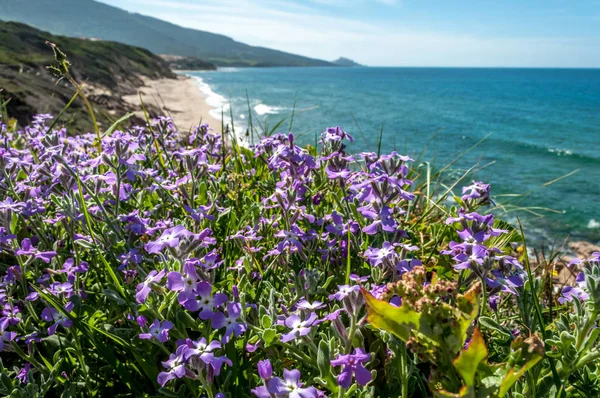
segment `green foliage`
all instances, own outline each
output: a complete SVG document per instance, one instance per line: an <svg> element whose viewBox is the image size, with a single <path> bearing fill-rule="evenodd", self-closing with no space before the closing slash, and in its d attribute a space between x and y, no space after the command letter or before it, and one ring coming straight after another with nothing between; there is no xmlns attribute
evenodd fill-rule
<svg viewBox="0 0 600 398"><path fill-rule="evenodd" d="M486 345L479 328L475 328L468 345L452 363L463 380L464 384L457 393L442 390L435 393L441 397L448 397L459 398L466 397L471 398L480 397L503 398L524 374L541 360L544 353L543 344L536 336L526 339L519 337L512 343L510 352L506 363L491 365L487 363L488 353Z"/></svg>
<svg viewBox="0 0 600 398"><path fill-rule="evenodd" d="M399 307L390 304L385 300L378 300L365 290L362 292L366 302L368 322L373 326L391 333L406 343L408 348L421 360L432 363L432 376L429 382L433 390L438 390L440 385L448 389L458 388L460 382L451 365L451 361L458 355L467 337L467 332L479 309L479 295L482 287L477 283L464 294L459 294L452 298L456 285L443 280L439 280L424 286L426 271L422 268L417 268L405 274L401 281L392 286L388 285L389 295L396 294L404 299Z"/></svg>

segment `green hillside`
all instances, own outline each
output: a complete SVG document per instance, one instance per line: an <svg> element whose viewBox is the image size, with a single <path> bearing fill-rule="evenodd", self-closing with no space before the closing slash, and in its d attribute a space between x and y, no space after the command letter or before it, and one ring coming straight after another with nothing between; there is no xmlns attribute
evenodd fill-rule
<svg viewBox="0 0 600 398"><path fill-rule="evenodd" d="M45 67L53 63L53 51L44 43L48 40L56 44L67 54L72 65L72 75L80 82L84 82L88 90L88 97L96 109L102 124L110 123L113 114L121 116L127 110L127 106L121 99L122 95L135 93L137 88L143 85L142 76L153 78L175 78L166 61L147 50L119 43L62 37L38 30L24 24L9 22L0 22L0 96L5 99L10 99L7 112L22 125L27 124L35 113L58 113L70 99L74 93L73 87L66 81L59 82ZM85 110L83 104L79 99L74 102L65 119L77 120L81 127L89 128L86 117L76 117Z"/></svg>
<svg viewBox="0 0 600 398"><path fill-rule="evenodd" d="M8 20L22 22L53 33L74 37L85 37L116 41L145 48L157 54L165 54L196 57L219 66L333 66L330 62L305 57L260 47L251 46L235 41L228 37L203 31L185 28L157 19L133 13L92 0L62 0L58 2L54 0L1 0L0 5L0 20Z"/></svg>

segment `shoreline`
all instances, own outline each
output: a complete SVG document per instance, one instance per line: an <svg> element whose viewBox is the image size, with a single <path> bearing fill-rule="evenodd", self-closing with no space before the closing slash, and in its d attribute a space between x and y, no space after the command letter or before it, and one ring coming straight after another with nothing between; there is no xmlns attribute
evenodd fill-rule
<svg viewBox="0 0 600 398"><path fill-rule="evenodd" d="M176 79L159 79L153 80L149 78L143 77L144 85L138 88L138 93L130 95L123 96L123 100L137 109L135 115L144 118L141 108L140 93L144 103L157 107L166 116L173 117L175 124L182 133L190 130L195 126L207 123L215 131L221 132L221 121L209 114L213 108L207 102L207 97L202 92L196 81L191 77L179 74Z"/></svg>

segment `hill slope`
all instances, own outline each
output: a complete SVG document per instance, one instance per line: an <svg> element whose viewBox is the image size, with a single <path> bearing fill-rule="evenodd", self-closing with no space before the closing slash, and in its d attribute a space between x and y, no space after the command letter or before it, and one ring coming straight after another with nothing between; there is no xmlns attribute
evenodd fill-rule
<svg viewBox="0 0 600 398"><path fill-rule="evenodd" d="M358 67L362 66L362 65L350 59L343 57L339 57L337 60L333 61L333 63L339 66L350 67Z"/></svg>
<svg viewBox="0 0 600 398"><path fill-rule="evenodd" d="M330 62L310 58L261 47L256 47L237 42L228 37L203 31L185 28L154 18L132 13L92 0L27 0L1 0L0 5L0 20L11 20L25 23L56 34L78 37L98 38L115 41L146 48L155 53L196 57L220 66L333 66Z"/></svg>
<svg viewBox="0 0 600 398"><path fill-rule="evenodd" d="M30 121L32 116L37 113L50 113L57 114L71 98L75 90L67 81L59 81L44 68L54 62L52 50L45 44L46 40L56 43L67 55L72 65L72 75L80 82L85 82L87 95L96 110L100 122L106 124L123 115L128 110L128 105L121 100L122 95L135 93L137 88L143 85L142 77L147 77L152 79L176 77L163 59L142 48L106 41L96 41L55 36L23 24L10 22L0 22L0 92L0 96L5 99L9 98L8 111L10 116L16 118L20 125L24 125ZM81 100L77 99L67 113L65 120L74 119L82 128L90 128L88 116L78 117L85 111Z"/></svg>

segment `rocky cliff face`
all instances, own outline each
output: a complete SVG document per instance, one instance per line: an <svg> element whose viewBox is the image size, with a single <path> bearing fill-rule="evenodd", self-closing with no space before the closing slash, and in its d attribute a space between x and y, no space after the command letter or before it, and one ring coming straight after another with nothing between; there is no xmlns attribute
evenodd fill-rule
<svg viewBox="0 0 600 398"><path fill-rule="evenodd" d="M109 125L129 110L129 105L120 98L125 95L134 93L143 83L142 77L155 79L176 77L164 60L148 51L140 48L113 42L70 38L52 35L19 23L0 22L0 96L4 101L8 100L6 106L9 116L16 119L20 125L26 125L35 113L49 113L56 114L60 112L76 91L68 81L60 81L45 68L54 61L52 49L45 44L47 40L57 44L67 55L72 65L71 71L74 78L84 86L86 95L92 103L101 125ZM65 114L64 121L80 128L89 129L91 126L82 101L77 99Z"/></svg>

